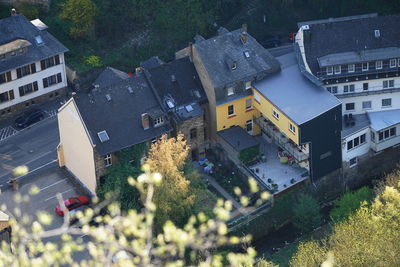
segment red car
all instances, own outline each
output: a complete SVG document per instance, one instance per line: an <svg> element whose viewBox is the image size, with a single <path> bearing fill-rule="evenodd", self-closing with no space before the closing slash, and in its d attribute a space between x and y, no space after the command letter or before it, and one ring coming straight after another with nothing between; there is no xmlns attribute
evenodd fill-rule
<svg viewBox="0 0 400 267"><path fill-rule="evenodd" d="M89 198L86 196L79 196L75 197L69 198L63 201L67 209L70 211L77 208L83 206L81 205L85 205L89 204ZM57 205L55 209L55 212L60 216L64 216L64 213L60 206L61 205Z"/></svg>

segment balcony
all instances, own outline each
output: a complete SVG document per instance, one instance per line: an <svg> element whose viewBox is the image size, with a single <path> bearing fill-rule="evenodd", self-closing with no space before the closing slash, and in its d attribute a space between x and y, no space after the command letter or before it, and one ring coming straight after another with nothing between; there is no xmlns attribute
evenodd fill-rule
<svg viewBox="0 0 400 267"><path fill-rule="evenodd" d="M281 148L287 152L295 158L297 162L299 162L304 161L309 159L309 153L306 153L298 146L281 132L279 130L277 127L275 127L273 123L261 116L262 117L256 118L254 118L255 123L260 126L263 131L269 136L273 139L274 142L278 144Z"/></svg>

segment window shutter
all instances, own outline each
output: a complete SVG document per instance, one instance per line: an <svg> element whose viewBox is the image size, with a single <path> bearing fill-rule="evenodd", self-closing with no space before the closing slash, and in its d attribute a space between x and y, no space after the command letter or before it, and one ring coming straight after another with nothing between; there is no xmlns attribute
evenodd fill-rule
<svg viewBox="0 0 400 267"><path fill-rule="evenodd" d="M9 96L10 100L13 100L15 98L14 95L14 90L10 90L9 92Z"/></svg>
<svg viewBox="0 0 400 267"><path fill-rule="evenodd" d="M46 88L48 87L48 80L49 79L45 78L43 80L43 87Z"/></svg>
<svg viewBox="0 0 400 267"><path fill-rule="evenodd" d="M21 68L17 68L16 72L17 70L17 78L21 78L22 77Z"/></svg>
<svg viewBox="0 0 400 267"><path fill-rule="evenodd" d="M58 73L57 76L57 83L61 83L62 81L61 73Z"/></svg>
<svg viewBox="0 0 400 267"><path fill-rule="evenodd" d="M34 91L38 91L38 84L36 80L33 84L33 87Z"/></svg>
<svg viewBox="0 0 400 267"><path fill-rule="evenodd" d="M31 73L36 73L36 67L35 63L32 63L31 66Z"/></svg>
<svg viewBox="0 0 400 267"><path fill-rule="evenodd" d="M60 64L60 60L59 55L56 55L55 58L55 63L56 65Z"/></svg>
<svg viewBox="0 0 400 267"><path fill-rule="evenodd" d="M20 96L24 96L25 94L23 88L23 86L19 87L19 92Z"/></svg>
<svg viewBox="0 0 400 267"><path fill-rule="evenodd" d="M41 70L42 70L46 69L45 64L45 60L41 60Z"/></svg>

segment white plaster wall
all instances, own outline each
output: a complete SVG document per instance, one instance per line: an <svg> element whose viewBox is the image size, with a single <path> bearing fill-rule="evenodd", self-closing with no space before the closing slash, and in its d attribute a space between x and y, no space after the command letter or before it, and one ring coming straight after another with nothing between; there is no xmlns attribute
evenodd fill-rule
<svg viewBox="0 0 400 267"><path fill-rule="evenodd" d="M381 111L389 110L394 109L400 109L400 92L393 92L395 93L377 94L375 95L357 96L346 98L342 98L338 99L342 102L342 110L343 114L353 113L354 114L360 114L368 112ZM391 97L392 101L392 105L389 107L382 107L382 99L386 99ZM361 103L365 101L371 101L371 109L363 109ZM355 110L351 111L346 111L346 103L355 103Z"/></svg>
<svg viewBox="0 0 400 267"><path fill-rule="evenodd" d="M35 63L37 72L23 77L17 80L17 75L15 69L11 71L13 81L6 83L0 85L0 93L8 91L12 89L14 90L14 100L5 102L0 104L0 109L8 108L9 107L39 96L50 92L67 86L67 82L65 66L64 56L62 53L60 56L60 64L46 69L41 71L40 61ZM19 96L19 92L18 88L21 86L34 82L34 81L38 81L38 91L29 94L22 97ZM43 87L43 83L42 79L61 72L62 78L62 82L51 86L46 88Z"/></svg>
<svg viewBox="0 0 400 267"><path fill-rule="evenodd" d="M378 141L378 132L375 133L375 142L371 142L371 147L374 151L378 152L382 150L396 145L400 143L400 125L396 125L396 136L394 136L388 139L380 141Z"/></svg>
<svg viewBox="0 0 400 267"><path fill-rule="evenodd" d="M357 81L345 83L340 83L328 85L323 86L326 88L327 87L336 86L338 87L338 91L337 95L347 94L343 92L343 87L346 85L354 84L355 86L355 90L354 92L378 91L383 89L383 81L388 80L394 80L394 87L392 88L400 88L400 77L390 77L392 78L378 79L359 81ZM363 83L368 83L369 89L365 91L363 89ZM347 92L350 93L354 93L352 92ZM389 88L384 88L387 89Z"/></svg>
<svg viewBox="0 0 400 267"><path fill-rule="evenodd" d="M369 152L369 151L371 147L371 137L370 128L368 127L343 139L342 140L342 161L347 162L351 160L352 158L361 156ZM362 134L366 134L366 143L363 144L358 146L358 147L347 150L347 142L351 140L352 140L358 136L361 136Z"/></svg>

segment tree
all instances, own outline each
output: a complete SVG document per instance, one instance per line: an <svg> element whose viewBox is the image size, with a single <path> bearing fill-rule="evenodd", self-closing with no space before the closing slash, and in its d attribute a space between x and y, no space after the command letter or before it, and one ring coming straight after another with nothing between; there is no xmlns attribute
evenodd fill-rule
<svg viewBox="0 0 400 267"><path fill-rule="evenodd" d="M83 214L80 210L76 215L79 227L69 225L70 216L59 193L57 197L65 215L63 225L59 228L45 231L45 227L52 223L52 215L45 213L37 214L37 218L30 218L16 210L11 223L13 229L12 247L3 241L0 251L0 266L58 266L62 265L85 266L191 266L222 266L222 262L228 262L228 266L252 266L254 262L255 250L251 248L246 249L241 253L230 252L224 257L217 253L211 253L222 247L226 249L233 245L240 245L250 240L249 235L241 239L234 236L227 236L227 222L232 206L231 202L218 201L214 211L215 216L212 220L202 213L192 216L184 228L178 228L171 221L167 221L158 235L154 236L154 218L157 207L153 200L156 186L160 186L163 178L159 173L151 173L149 165L143 165L144 173L135 179L131 177L127 179L130 185L134 185L144 195L143 209L139 212L132 210L124 214L116 203L109 205L107 215L98 215L98 207L87 209ZM84 251L87 258L79 262L73 259L73 252ZM72 236L87 235L90 241L83 242L82 238L72 238ZM16 196L22 201L30 201L27 197ZM97 222L97 226L88 225L89 220ZM36 187L31 189L33 195L40 190ZM49 241L48 237L53 237L57 241ZM102 206L104 202L97 205Z"/></svg>
<svg viewBox="0 0 400 267"><path fill-rule="evenodd" d="M307 232L315 228L321 224L322 218L320 211L320 207L317 201L311 196L307 194L301 194L296 202L293 207L293 223L296 228L304 232Z"/></svg>
<svg viewBox="0 0 400 267"><path fill-rule="evenodd" d="M203 191L196 190L195 185L203 182L193 168L187 167L191 162L187 162L189 150L183 135L179 134L176 138L168 138L164 135L154 144L152 145L145 163L150 166L151 170L159 172L164 178L162 184L154 190L154 201L158 208L156 212L156 229L159 231L166 221L170 220L182 227L193 212L193 208L196 204L196 199L198 199Z"/></svg>
<svg viewBox="0 0 400 267"><path fill-rule="evenodd" d="M325 248L315 240L310 240L312 241L304 242L300 242L299 246L298 247L298 251L292 258L290 261L290 266L295 267L309 267L314 266L312 267L320 266L323 261L324 263L326 252ZM300 251L302 252L300 254L299 251Z"/></svg>
<svg viewBox="0 0 400 267"><path fill-rule="evenodd" d="M350 214L354 213L363 203L369 203L372 199L372 190L367 187L363 187L353 192L348 191L337 201L335 201L335 206L330 213L331 218L334 222L338 222L342 220L347 218Z"/></svg>
<svg viewBox="0 0 400 267"><path fill-rule="evenodd" d="M60 17L63 19L71 21L73 25L70 29L70 36L75 39L77 39L89 37L94 38L95 24L94 20L97 13L97 9L95 4L90 0L67 0L67 2L63 5L62 10Z"/></svg>

